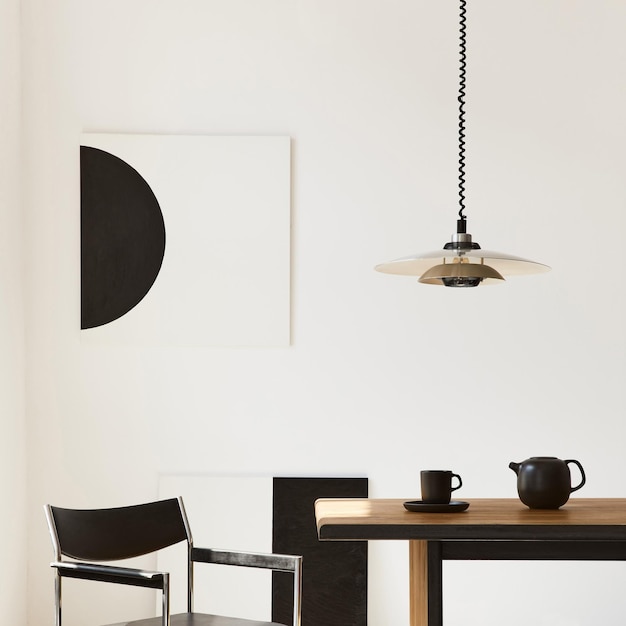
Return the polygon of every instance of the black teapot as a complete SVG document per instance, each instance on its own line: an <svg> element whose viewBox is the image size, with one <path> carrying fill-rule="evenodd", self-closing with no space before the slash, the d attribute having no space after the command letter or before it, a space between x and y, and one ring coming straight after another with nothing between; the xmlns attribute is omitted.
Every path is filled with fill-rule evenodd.
<svg viewBox="0 0 626 626"><path fill-rule="evenodd" d="M532 457L520 463L511 462L509 466L518 476L517 487L520 500L530 508L535 509L557 509L567 502L571 493L581 488L586 482L585 471L578 460L561 460L555 457ZM576 464L582 476L581 482L575 487L571 487L571 476L568 464Z"/></svg>

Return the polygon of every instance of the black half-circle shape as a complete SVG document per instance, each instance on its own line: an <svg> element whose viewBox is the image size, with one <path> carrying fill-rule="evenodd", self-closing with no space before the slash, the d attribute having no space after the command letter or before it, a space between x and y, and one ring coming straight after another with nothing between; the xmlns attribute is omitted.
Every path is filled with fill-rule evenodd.
<svg viewBox="0 0 626 626"><path fill-rule="evenodd" d="M91 147L80 146L81 203L81 329L87 329L107 324L123 316L143 299L154 283L162 265L165 249L165 225L159 204L150 186L136 170L123 160L105 151Z"/></svg>

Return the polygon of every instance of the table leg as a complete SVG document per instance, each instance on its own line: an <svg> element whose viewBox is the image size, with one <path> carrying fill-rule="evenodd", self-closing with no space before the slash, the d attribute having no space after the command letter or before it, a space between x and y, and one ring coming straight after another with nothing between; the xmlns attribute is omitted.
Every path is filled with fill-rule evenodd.
<svg viewBox="0 0 626 626"><path fill-rule="evenodd" d="M419 540L411 540L409 543L409 583L410 587L409 591L410 597L410 626L428 626L428 574L427 541Z"/></svg>
<svg viewBox="0 0 626 626"><path fill-rule="evenodd" d="M442 570L441 547L438 541L411 540L409 544L410 568L409 576L410 594L410 626L442 626Z"/></svg>

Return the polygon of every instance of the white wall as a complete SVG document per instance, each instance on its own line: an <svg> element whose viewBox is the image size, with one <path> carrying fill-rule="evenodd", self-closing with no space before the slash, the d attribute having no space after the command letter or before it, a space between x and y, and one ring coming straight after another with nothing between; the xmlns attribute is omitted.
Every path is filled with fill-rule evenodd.
<svg viewBox="0 0 626 626"><path fill-rule="evenodd" d="M24 408L24 356L22 230L20 207L20 60L19 15L19 2L15 0L0 0L0 290L2 294L0 310L0 495L3 505L3 513L0 519L0 533L3 538L3 564L0 570L0 603L3 608L3 618L7 623L26 624L26 482Z"/></svg>
<svg viewBox="0 0 626 626"><path fill-rule="evenodd" d="M24 95L28 264L27 406L30 461L30 625L52 624L50 553L41 506L46 501L73 506L127 503L155 497L159 472L271 474L368 474L372 496L417 498L419 469L446 466L464 475L462 496L515 497L515 479L507 463L542 453L581 460L588 472L585 496L624 496L622 465L624 435L623 382L626 371L621 239L626 223L624 204L626 77L626 4L618 0L471 1L469 9L468 130L468 216L470 233L486 248L506 251L553 265L551 274L473 290L443 290L372 272L374 263L445 244L456 220L456 145L457 3L416 0L23 0ZM79 248L78 135L82 131L225 134L289 134L293 139L292 348L273 350L81 346L79 326ZM591 567L500 564L446 566L446 625L523 624L532 612L534 624L622 625L626 604L621 589L626 567L602 564L598 576ZM370 626L397 626L408 622L406 545L373 544ZM530 578L545 588L560 578L559 593L516 606ZM67 625L87 624L93 596L84 591ZM126 600L103 608L104 618L116 621L121 603L137 614L150 600Z"/></svg>

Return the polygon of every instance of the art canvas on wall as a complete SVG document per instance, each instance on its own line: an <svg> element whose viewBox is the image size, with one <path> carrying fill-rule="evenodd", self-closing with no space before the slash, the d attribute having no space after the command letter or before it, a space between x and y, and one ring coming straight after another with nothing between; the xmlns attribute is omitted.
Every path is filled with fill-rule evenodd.
<svg viewBox="0 0 626 626"><path fill-rule="evenodd" d="M289 346L290 339L290 137L125 135L121 134L85 134L81 136L81 298L82 338L83 342L229 346Z"/></svg>

